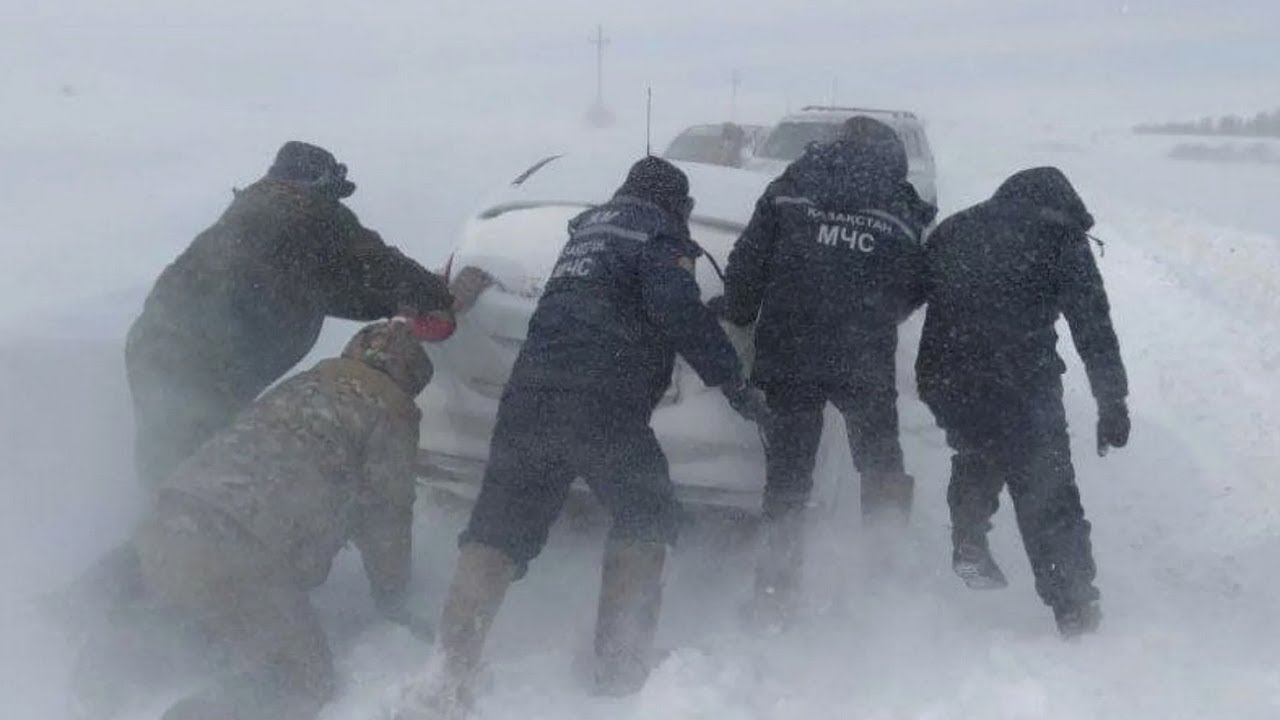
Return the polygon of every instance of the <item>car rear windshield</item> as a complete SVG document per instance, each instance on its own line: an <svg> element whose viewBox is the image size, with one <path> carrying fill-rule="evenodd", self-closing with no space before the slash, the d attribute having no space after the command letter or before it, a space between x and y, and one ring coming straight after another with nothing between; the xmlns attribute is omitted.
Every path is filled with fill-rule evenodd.
<svg viewBox="0 0 1280 720"><path fill-rule="evenodd" d="M723 154L719 152L720 140L719 128L715 130L692 130L684 132L672 142L663 155L668 159L707 163L715 163Z"/></svg>
<svg viewBox="0 0 1280 720"><path fill-rule="evenodd" d="M840 126L837 124L821 122L790 122L779 124L770 134L758 154L762 157L790 161L800 157L810 143L824 143L833 141L836 137Z"/></svg>
<svg viewBox="0 0 1280 720"><path fill-rule="evenodd" d="M826 143L836 139L841 123L835 122L789 122L778 125L770 134L758 154L765 158L790 161L799 158L810 143ZM895 131L903 140L909 157L915 158L924 157L924 152L920 138L911 128L895 127Z"/></svg>

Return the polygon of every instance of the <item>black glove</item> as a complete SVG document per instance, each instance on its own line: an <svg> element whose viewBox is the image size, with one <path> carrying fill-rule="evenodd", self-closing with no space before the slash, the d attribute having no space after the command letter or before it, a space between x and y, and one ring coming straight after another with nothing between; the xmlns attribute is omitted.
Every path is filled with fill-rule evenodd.
<svg viewBox="0 0 1280 720"><path fill-rule="evenodd" d="M1098 452L1099 456L1105 456L1110 448L1122 448L1128 443L1131 425L1126 402L1122 399L1100 403L1097 427L1097 440Z"/></svg>
<svg viewBox="0 0 1280 720"><path fill-rule="evenodd" d="M769 423L772 418L772 413L768 406L765 393L742 379L737 379L720 387L731 407L740 415L747 420L763 425Z"/></svg>
<svg viewBox="0 0 1280 720"><path fill-rule="evenodd" d="M731 317L728 303L724 295L718 295L711 298L706 302L706 306L716 318L730 323L739 327L745 327L751 324L752 320L743 321L739 318Z"/></svg>
<svg viewBox="0 0 1280 720"><path fill-rule="evenodd" d="M408 608L407 598L403 596L398 596L393 598L377 599L375 602L378 613L383 619L407 629L414 637L423 642L428 643L434 642L435 636L434 624L429 620L421 616Z"/></svg>

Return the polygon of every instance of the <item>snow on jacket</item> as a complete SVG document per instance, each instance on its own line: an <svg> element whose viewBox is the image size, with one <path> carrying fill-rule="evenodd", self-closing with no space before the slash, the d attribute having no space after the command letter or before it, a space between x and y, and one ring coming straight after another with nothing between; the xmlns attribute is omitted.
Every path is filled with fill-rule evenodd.
<svg viewBox="0 0 1280 720"><path fill-rule="evenodd" d="M886 153L883 147L860 147L844 141L811 148L764 191L749 223L729 256L724 307L730 320L742 326L757 321L754 379L757 383L841 383L855 373L879 373L892 383L898 324L923 300L924 257L920 236L937 211L921 199L906 179L905 151Z"/></svg>
<svg viewBox="0 0 1280 720"><path fill-rule="evenodd" d="M1056 320L1064 315L1086 368L1093 394L1101 402L1121 400L1127 396L1127 379L1109 309L1107 295L1086 234L1094 220L1067 178L1057 168L1034 168L1012 175L989 200L961 212L943 222L930 236L927 253L930 271L927 312L916 368L920 397L944 413L948 404L976 402L991 391L1027 392L1057 381L1066 368L1057 351Z"/></svg>
<svg viewBox="0 0 1280 720"><path fill-rule="evenodd" d="M201 377L206 383L224 386L246 403L302 359L313 346L326 316L368 321L393 316L403 304L424 311L450 307L451 299L442 280L362 226L354 213L335 198L298 183L264 179L239 192L216 224L206 230L159 276L130 332L128 351L131 362Z"/></svg>
<svg viewBox="0 0 1280 720"><path fill-rule="evenodd" d="M633 189L625 187L609 202L579 215L569 222L569 236L530 322L528 337L517 360L508 387L601 392L647 412L654 407L671 381L675 355L681 355L708 386L718 386L741 376L737 354L701 298L692 268L701 250L690 238L687 222L652 199L625 194Z"/></svg>

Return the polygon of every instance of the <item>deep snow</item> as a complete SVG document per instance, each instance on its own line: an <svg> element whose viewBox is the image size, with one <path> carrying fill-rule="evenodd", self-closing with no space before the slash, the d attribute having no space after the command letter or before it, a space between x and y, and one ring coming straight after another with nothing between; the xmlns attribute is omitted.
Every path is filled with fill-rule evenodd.
<svg viewBox="0 0 1280 720"><path fill-rule="evenodd" d="M1172 139L1136 138L1118 132L1017 134L938 118L930 125L945 212L987 196L1005 174L1030 164L1058 163L1077 181L1107 244L1101 259L1131 380L1134 430L1132 445L1101 460L1092 451L1093 404L1064 330L1069 411L1085 508L1092 520L1106 620L1099 636L1062 644L1036 598L1008 508L1000 513L993 543L1012 583L1003 593L971 594L949 573L944 492L948 455L924 408L913 397L909 371L918 319L904 331L901 379L908 465L919 479L917 513L910 539L885 562L875 538L863 537L849 502L815 521L804 624L786 636L761 638L741 633L736 613L749 585L750 545L721 525L691 527L672 564L660 641L674 651L639 697L621 700L588 699L579 680L594 613L601 534L598 527L562 528L528 577L513 590L490 644L491 681L477 718L694 718L780 720L821 716L875 720L1272 718L1280 716L1280 658L1272 614L1280 602L1274 559L1280 552L1280 373L1280 174L1273 168L1199 165L1164 158ZM381 105L366 113L316 112L307 89L248 112L187 100L157 119L115 97L147 95L118 75L91 73L75 94L28 102L7 118L0 212L5 219L6 274L0 316L0 475L8 492L0 514L0 707L5 717L62 719L71 647L43 620L40 601L100 552L125 537L141 500L130 475L130 419L121 357L123 333L152 275L225 205L231 185L249 182L262 170L283 128L336 145L362 189L352 201L366 222L431 266L441 261L468 207L562 140L577 111L498 121L421 114L422 97L388 81ZM373 618L357 561L344 554L330 583L315 594L337 648L344 689L326 720L377 719L424 665L431 649ZM423 503L418 528L418 601L435 615L454 559L453 540L462 518ZM352 325L331 322L313 359L340 344ZM824 471L849 475L848 458L837 446ZM47 84L83 68L49 66L37 82ZM172 690L132 716L155 718ZM640 145L636 128L620 128L616 142ZM457 70L482 85L484 64ZM426 94L433 75L412 88ZM316 62L337 62L315 49Z"/></svg>
<svg viewBox="0 0 1280 720"><path fill-rule="evenodd" d="M1161 181L1192 168L1141 151L1126 137L1112 137L1075 153L1052 153L990 143L986 153L939 138L935 144L967 150L939 157L948 208L985 194L1014 166L1056 161L1078 178L1107 245L1101 260L1132 381L1133 442L1104 460L1091 453L1093 409L1081 369L1066 341L1068 402L1082 491L1094 531L1106 617L1102 633L1078 643L1062 643L1036 599L1008 509L999 515L993 544L1013 583L1006 592L969 593L949 574L944 490L948 455L903 372L908 467L919 477L918 508L909 544L891 549L887 568L875 538L864 537L847 502L815 522L804 623L787 636L754 638L739 631L736 611L749 586L750 546L710 525L690 529L671 568L660 642L675 650L640 696L619 701L587 698L581 680L598 582L599 528L561 529L528 578L514 589L489 645L490 681L478 718L922 718L1273 718L1280 712L1280 650L1274 641L1272 612L1280 603L1273 558L1280 552L1280 454L1273 439L1280 422L1277 378L1280 248L1275 233L1230 229L1207 196L1167 197L1164 205L1150 205L1129 181ZM138 500L128 473L128 414L118 340L138 297L126 291L85 316L69 306L59 319L7 317L1 377L7 399L2 433L10 498L0 538L8 584L1 598L3 703L11 717L63 718L63 688L70 650L37 614L38 599L125 533ZM426 661L430 648L373 619L355 558L346 555L317 600L332 628L344 683L343 697L324 714L330 720L380 717ZM460 516L422 504L417 538L420 604L434 615L451 566ZM1277 189L1275 178L1251 188L1260 202ZM849 472L842 452L834 452L827 472ZM172 691L135 715L152 718ZM912 349L917 320L905 330L903 346ZM330 345L347 331L342 326L327 331ZM1214 168L1224 185L1236 168Z"/></svg>

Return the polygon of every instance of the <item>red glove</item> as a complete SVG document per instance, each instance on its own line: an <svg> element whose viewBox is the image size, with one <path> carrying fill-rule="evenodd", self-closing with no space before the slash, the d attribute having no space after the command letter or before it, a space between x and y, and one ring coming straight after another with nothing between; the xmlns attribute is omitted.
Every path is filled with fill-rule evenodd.
<svg viewBox="0 0 1280 720"><path fill-rule="evenodd" d="M439 310L417 315L410 320L410 327L413 335L419 342L440 342L449 338L456 329L456 322L452 312L445 310Z"/></svg>

